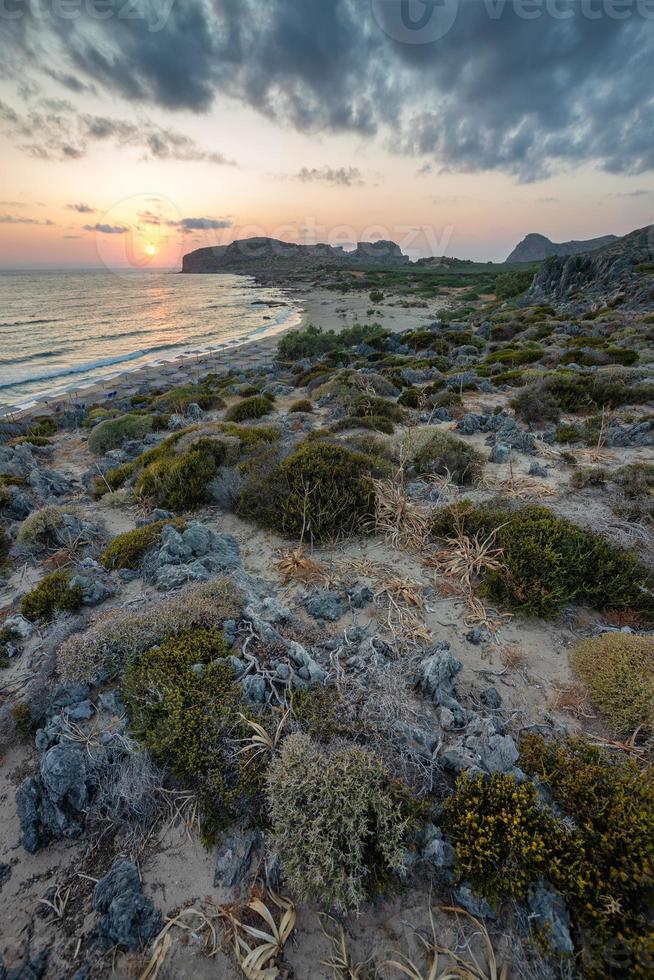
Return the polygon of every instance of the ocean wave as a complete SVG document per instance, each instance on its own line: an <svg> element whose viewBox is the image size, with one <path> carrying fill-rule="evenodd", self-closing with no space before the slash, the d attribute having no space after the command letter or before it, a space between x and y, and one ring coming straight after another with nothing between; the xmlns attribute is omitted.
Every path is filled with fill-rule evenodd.
<svg viewBox="0 0 654 980"><path fill-rule="evenodd" d="M63 322L65 318L46 318L42 319L18 320L14 321L0 322L0 328L7 327L13 327L31 325L40 325L61 322Z"/></svg>
<svg viewBox="0 0 654 980"><path fill-rule="evenodd" d="M59 348L59 349L37 352L30 354L4 358L0 356L0 365L5 367L13 365L21 365L36 360L48 359L70 353L73 348Z"/></svg>
<svg viewBox="0 0 654 980"><path fill-rule="evenodd" d="M102 359L73 366L56 371L15 379L5 382L0 382L0 390L7 388L12 388L37 382L64 378L68 376L89 373L101 368L132 361L163 350L171 350L179 346L175 344L163 344L147 348L127 354Z"/></svg>

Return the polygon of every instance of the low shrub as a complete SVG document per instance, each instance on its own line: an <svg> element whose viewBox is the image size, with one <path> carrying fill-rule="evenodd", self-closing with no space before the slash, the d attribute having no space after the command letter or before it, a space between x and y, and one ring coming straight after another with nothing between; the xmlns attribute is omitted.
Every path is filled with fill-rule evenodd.
<svg viewBox="0 0 654 980"><path fill-rule="evenodd" d="M544 421L557 421L562 412L568 412L616 407L627 404L640 404L654 399L654 384L645 382L633 382L621 374L590 372L551 372L528 392L523 392L512 401L512 407L524 421L538 421L539 403L541 403L540 416ZM543 415L543 408L547 414Z"/></svg>
<svg viewBox="0 0 654 980"><path fill-rule="evenodd" d="M57 506L47 506L31 513L20 525L17 538L18 542L31 552L37 553L42 551L60 548L66 531L65 514L71 512Z"/></svg>
<svg viewBox="0 0 654 980"><path fill-rule="evenodd" d="M131 664L137 662L142 654L155 645L197 627L210 630L219 629L226 620L239 619L242 611L242 600L234 584L227 578L215 578L208 582L189 586L170 599L157 599L148 603L146 608L132 613L119 608L99 615L84 633L69 637L60 647L58 653L58 665L63 678L71 681L90 681L101 671L106 671L112 677L120 677Z"/></svg>
<svg viewBox="0 0 654 980"><path fill-rule="evenodd" d="M241 802L247 786L242 778L237 756L229 747L229 742L238 734L244 734L241 715L245 708L229 657L230 649L220 631L198 628L180 634L145 652L127 671L121 689L130 712L132 732L148 749L156 761L170 768L173 774L192 783L200 796L205 816L204 834L208 837L237 813L241 816ZM257 767L249 767L248 776L257 775Z"/></svg>
<svg viewBox="0 0 654 980"><path fill-rule="evenodd" d="M158 543L164 527L172 524L179 530L184 530L185 524L181 521L175 521L159 520L116 536L104 550L100 557L100 561L107 570L120 569L137 569L147 551Z"/></svg>
<svg viewBox="0 0 654 980"><path fill-rule="evenodd" d="M569 847L567 836L554 817L541 807L535 786L531 782L518 783L513 775L493 773L489 779L481 773L471 778L464 772L458 779L454 794L447 798L443 807L441 826L451 837L457 856L457 871L459 878L467 878L477 890L494 902L504 898L518 899L524 896L530 884L542 876L558 880L562 872L562 863Z"/></svg>
<svg viewBox="0 0 654 980"><path fill-rule="evenodd" d="M562 743L551 743L536 735L527 735L521 743L520 767L541 781L574 828L574 848L568 861L564 863L560 880L550 878L568 902L583 950L584 975L596 980L610 976L650 977L654 946L652 915L654 899L654 772L650 767L640 771L632 760L625 763L611 759L581 738Z"/></svg>
<svg viewBox="0 0 654 980"><path fill-rule="evenodd" d="M23 702L13 706L11 710L11 716L14 724L15 734L19 741L26 742L32 739L34 731L34 724L29 705Z"/></svg>
<svg viewBox="0 0 654 980"><path fill-rule="evenodd" d="M312 402L308 399L300 399L293 402L288 409L289 413L308 413L312 412L313 408Z"/></svg>
<svg viewBox="0 0 654 980"><path fill-rule="evenodd" d="M232 406L226 413L225 418L228 421L238 423L250 419L258 419L270 413L272 406L271 400L263 396L256 395L246 398Z"/></svg>
<svg viewBox="0 0 654 980"><path fill-rule="evenodd" d="M129 440L141 440L152 431L153 425L152 417L147 415L127 414L113 419L109 419L101 422L91 430L88 441L89 449L96 455L102 455L111 450L119 448Z"/></svg>
<svg viewBox="0 0 654 980"><path fill-rule="evenodd" d="M268 789L273 849L280 855L285 878L291 890L302 898L318 902L324 908L355 909L386 882L389 876L403 871L403 846L407 823L381 762L359 747L346 746L330 749L319 745L302 733L286 737L281 751L270 767Z"/></svg>
<svg viewBox="0 0 654 980"><path fill-rule="evenodd" d="M337 350L343 350L362 343L368 343L380 338L384 332L380 324L363 325L355 323L352 327L338 333L331 331L322 331L313 325L301 330L292 330L285 334L281 339L278 346L277 358L282 361L293 361L307 357L311 357Z"/></svg>
<svg viewBox="0 0 654 980"><path fill-rule="evenodd" d="M541 359L545 352L542 348L504 348L487 356L485 360L485 364L490 365L499 363L514 366L518 366L535 362Z"/></svg>
<svg viewBox="0 0 654 980"><path fill-rule="evenodd" d="M237 514L292 538L306 534L311 540L320 541L361 531L372 513L374 496L372 482L367 475L374 466L374 461L363 455L351 452L343 447L323 442L305 442L283 462L271 466L266 473L254 466L236 506Z"/></svg>
<svg viewBox="0 0 654 980"><path fill-rule="evenodd" d="M637 728L647 735L654 732L654 636L639 636L618 632L592 637L578 644L572 651L571 662L577 673L588 685L593 703L603 713L617 733L625 736L633 734Z"/></svg>
<svg viewBox="0 0 654 980"><path fill-rule="evenodd" d="M21 614L30 621L42 620L51 621L57 611L75 612L82 606L82 590L78 584L73 585L68 574L62 571L57 571L47 576L39 582L37 586L22 597L21 602Z"/></svg>
<svg viewBox="0 0 654 980"><path fill-rule="evenodd" d="M505 273L498 275L495 280L494 290L497 300L504 300L512 298L521 294L527 290L532 283L535 273L535 268L529 268Z"/></svg>
<svg viewBox="0 0 654 980"><path fill-rule="evenodd" d="M415 409L420 408L422 397L422 392L418 387L412 386L403 390L398 399L398 404L404 406Z"/></svg>
<svg viewBox="0 0 654 980"><path fill-rule="evenodd" d="M191 404L197 404L204 410L209 410L223 408L225 403L219 392L213 389L210 384L190 384L172 389L151 399L150 405L158 411L170 412L184 414Z"/></svg>
<svg viewBox="0 0 654 980"><path fill-rule="evenodd" d="M395 428L391 419L385 416L356 416L348 415L332 424L330 431L334 432L345 431L356 428L361 428L368 429L386 434L393 434Z"/></svg>
<svg viewBox="0 0 654 980"><path fill-rule="evenodd" d="M174 453L154 461L143 470L136 481L134 491L137 497L146 498L157 506L177 511L188 510L208 502L208 485L217 474L220 466L227 454L227 447L223 441L207 438L199 440L186 452Z"/></svg>
<svg viewBox="0 0 654 980"><path fill-rule="evenodd" d="M428 427L415 430L396 444L398 456L405 459L414 469L419 474L449 475L454 482L460 485L469 485L474 483L482 476L484 460L481 454L463 440L447 432Z"/></svg>
<svg viewBox="0 0 654 980"><path fill-rule="evenodd" d="M468 501L436 512L432 532L437 537L453 537L459 523L468 534L497 532L496 541L502 552L503 571L486 571L482 578L481 587L483 593L503 606L537 616L552 616L564 603L579 602L601 609L631 609L649 616L654 615L654 581L650 572L632 554L608 542L600 536L555 515L545 507L527 506L515 509L499 505L473 506Z"/></svg>

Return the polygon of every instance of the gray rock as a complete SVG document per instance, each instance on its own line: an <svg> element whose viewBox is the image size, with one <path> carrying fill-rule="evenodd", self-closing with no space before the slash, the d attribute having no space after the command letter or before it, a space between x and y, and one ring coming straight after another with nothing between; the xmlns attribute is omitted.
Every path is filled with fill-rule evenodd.
<svg viewBox="0 0 654 980"><path fill-rule="evenodd" d="M71 585L79 585L82 591L82 601L84 605L95 606L115 594L107 579L104 569L95 561L91 558L85 558L79 564L79 570L71 580Z"/></svg>
<svg viewBox="0 0 654 980"><path fill-rule="evenodd" d="M481 702L487 707L491 709L496 710L500 708L502 704L502 697L494 686L491 686L481 691L480 698Z"/></svg>
<svg viewBox="0 0 654 980"><path fill-rule="evenodd" d="M38 497L43 501L47 501L51 498L56 498L70 493L72 488L72 481L53 470L49 470L41 468L37 468L31 472L28 478L28 483Z"/></svg>
<svg viewBox="0 0 654 980"><path fill-rule="evenodd" d="M65 685L61 685L54 689L48 700L46 711L47 718L50 718L61 713L65 709L85 701L90 697L91 690L88 684L82 683L72 683Z"/></svg>
<svg viewBox="0 0 654 980"><path fill-rule="evenodd" d="M173 413L170 417L168 424L168 429L172 431L177 431L183 429L187 426L187 422L185 417L178 413Z"/></svg>
<svg viewBox="0 0 654 980"><path fill-rule="evenodd" d="M187 406L186 412L186 416L188 420L195 421L199 420L203 417L204 413L201 407L196 403L192 403Z"/></svg>
<svg viewBox="0 0 654 980"><path fill-rule="evenodd" d="M32 452L27 444L21 444L14 447L0 446L0 475L5 475L19 477L27 477L39 465Z"/></svg>
<svg viewBox="0 0 654 980"><path fill-rule="evenodd" d="M529 889L527 900L530 920L540 933L545 936L547 941L553 952L560 955L570 955L575 951L570 931L570 917L564 900L561 895L541 881Z"/></svg>
<svg viewBox="0 0 654 980"><path fill-rule="evenodd" d="M90 700L86 700L74 706L68 710L68 719L74 722L78 722L88 720L92 717L95 712L95 708Z"/></svg>
<svg viewBox="0 0 654 980"><path fill-rule="evenodd" d="M232 889L247 881L250 876L252 860L255 851L261 843L261 836L259 832L254 830L248 830L238 827L233 827L224 834L217 847L214 869L214 887Z"/></svg>
<svg viewBox="0 0 654 980"><path fill-rule="evenodd" d="M491 637L487 629L481 626L476 626L469 630L465 637L468 642L474 645L480 645Z"/></svg>
<svg viewBox="0 0 654 980"><path fill-rule="evenodd" d="M489 458L490 462L498 464L506 463L510 459L511 447L502 443L496 443L492 450Z"/></svg>
<svg viewBox="0 0 654 980"><path fill-rule="evenodd" d="M27 778L18 789L16 797L17 812L21 828L21 840L28 853L34 853L54 838L63 836L76 837L81 833L84 816L88 807L92 782L87 771L87 757L79 747L67 741L47 749L41 761L40 775Z"/></svg>
<svg viewBox="0 0 654 980"><path fill-rule="evenodd" d="M433 824L427 824L424 834L424 846L421 855L422 859L428 862L440 871L449 872L456 866L456 853L451 844L445 840L441 829Z"/></svg>
<svg viewBox="0 0 654 980"><path fill-rule="evenodd" d="M265 704L267 699L267 690L265 678L258 674L244 676L240 683L245 700L253 704Z"/></svg>
<svg viewBox="0 0 654 980"><path fill-rule="evenodd" d="M308 613L314 618L335 622L343 616L348 610L348 603L338 591L315 590L310 593L303 593L301 600Z"/></svg>
<svg viewBox="0 0 654 980"><path fill-rule="evenodd" d="M154 938L162 928L163 920L151 901L143 895L141 883L136 865L126 859L120 858L115 860L110 870L97 884L94 891L94 909L99 913L98 932L100 945L104 950L117 945L130 951L134 951Z"/></svg>
<svg viewBox="0 0 654 980"><path fill-rule="evenodd" d="M531 463L527 474L534 477L543 478L547 477L548 473L548 469L544 466L535 461Z"/></svg>
<svg viewBox="0 0 654 980"><path fill-rule="evenodd" d="M3 625L3 629L8 629L20 639L24 640L29 638L35 631L35 625L19 614L5 618Z"/></svg>
<svg viewBox="0 0 654 980"><path fill-rule="evenodd" d="M462 726L465 722L465 712L455 697L453 682L463 666L462 662L451 653L448 642L442 642L434 646L426 648L425 652L433 650L433 654L424 659L419 665L415 678L415 682L419 689L430 698L437 707L447 707L451 711L457 726Z"/></svg>
<svg viewBox="0 0 654 980"><path fill-rule="evenodd" d="M496 915L492 908L484 898L474 893L471 887L464 883L454 889L453 894L456 902L472 915L477 918L484 918L495 919Z"/></svg>

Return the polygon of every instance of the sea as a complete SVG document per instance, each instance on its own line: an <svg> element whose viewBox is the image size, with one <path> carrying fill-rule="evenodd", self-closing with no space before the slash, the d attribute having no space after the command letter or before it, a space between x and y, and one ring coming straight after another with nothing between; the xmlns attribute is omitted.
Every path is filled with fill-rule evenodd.
<svg viewBox="0 0 654 980"><path fill-rule="evenodd" d="M300 323L300 310L281 289L259 286L250 277L231 275L187 275L149 271L0 271L0 415L23 408L49 397L76 391L129 371L179 358L219 351Z"/></svg>

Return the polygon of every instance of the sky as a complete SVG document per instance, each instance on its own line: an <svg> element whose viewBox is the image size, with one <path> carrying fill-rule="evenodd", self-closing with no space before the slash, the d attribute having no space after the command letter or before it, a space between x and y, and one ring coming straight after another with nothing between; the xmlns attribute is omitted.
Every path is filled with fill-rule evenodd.
<svg viewBox="0 0 654 980"><path fill-rule="evenodd" d="M412 257L435 254L501 262L525 234L537 231L556 241L625 233L654 221L654 0L0 0L0 269L89 267L178 268L184 252L257 234L310 243L325 241L350 247L359 240L393 239Z"/></svg>

